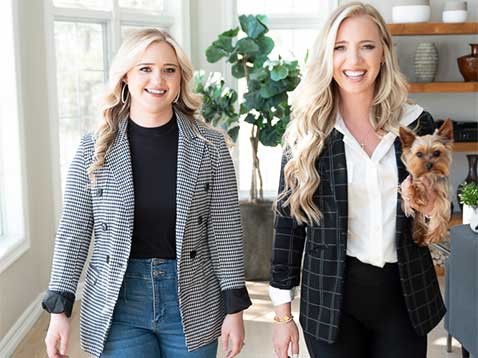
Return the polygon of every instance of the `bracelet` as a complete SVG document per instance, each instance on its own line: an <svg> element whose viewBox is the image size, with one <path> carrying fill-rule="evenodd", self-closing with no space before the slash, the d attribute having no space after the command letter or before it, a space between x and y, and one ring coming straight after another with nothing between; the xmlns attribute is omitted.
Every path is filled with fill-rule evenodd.
<svg viewBox="0 0 478 358"><path fill-rule="evenodd" d="M276 315L274 318L274 322L278 324L283 324L288 323L292 321L293 321L294 317L291 313L290 315L286 315L282 317L280 317Z"/></svg>

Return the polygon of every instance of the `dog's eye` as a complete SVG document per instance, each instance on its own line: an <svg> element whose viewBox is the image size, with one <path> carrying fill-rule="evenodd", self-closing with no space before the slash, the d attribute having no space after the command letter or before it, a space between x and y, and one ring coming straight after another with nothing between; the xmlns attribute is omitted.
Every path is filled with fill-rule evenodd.
<svg viewBox="0 0 478 358"><path fill-rule="evenodd" d="M437 150L433 152L433 156L435 157L439 157L441 153L439 153L441 152Z"/></svg>
<svg viewBox="0 0 478 358"><path fill-rule="evenodd" d="M416 155L419 159L420 158L423 156L423 153L421 152L417 152Z"/></svg>

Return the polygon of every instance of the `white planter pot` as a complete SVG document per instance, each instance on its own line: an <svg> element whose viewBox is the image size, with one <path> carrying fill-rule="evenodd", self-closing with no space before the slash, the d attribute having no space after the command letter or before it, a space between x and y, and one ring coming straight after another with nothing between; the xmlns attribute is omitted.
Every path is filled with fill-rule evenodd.
<svg viewBox="0 0 478 358"><path fill-rule="evenodd" d="M478 207L474 207L464 204L463 207L463 224L470 224L470 223L472 220L472 218L478 217Z"/></svg>

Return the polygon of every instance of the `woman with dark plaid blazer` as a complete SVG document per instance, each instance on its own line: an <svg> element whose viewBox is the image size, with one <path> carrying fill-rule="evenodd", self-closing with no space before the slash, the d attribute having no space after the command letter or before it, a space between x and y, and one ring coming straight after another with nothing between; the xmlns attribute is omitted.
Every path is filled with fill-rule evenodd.
<svg viewBox="0 0 478 358"><path fill-rule="evenodd" d="M341 6L331 15L317 41L303 77L293 96L293 119L285 133L286 147L283 159L275 225L276 230L271 270L270 295L275 307L273 345L277 357L298 356L298 330L291 314L291 302L302 275L300 299L300 321L311 357L330 358L425 358L427 349L427 334L441 319L445 311L429 249L418 245L412 239L410 218L405 217L400 204L408 195L401 196L399 189L401 182L404 195L409 189L408 175L400 158L402 152L398 132L399 126L407 126L424 135L434 131L433 118L419 106L407 103L407 83L399 68L391 37L381 16L372 6L354 2ZM412 202L413 207L425 214L430 213L434 200L433 194L429 191L429 205L419 208Z"/></svg>
<svg viewBox="0 0 478 358"><path fill-rule="evenodd" d="M242 311L251 304L244 281L242 234L234 167L223 135L210 127L196 116L201 100L189 88L193 68L184 53L169 35L156 29L145 29L132 33L122 44L112 64L101 126L96 134L84 137L70 167L66 183L63 213L56 239L50 284L42 305L52 315L45 343L50 358L66 355L69 336L69 322L78 282L94 235L92 255L87 268L80 317L81 348L96 357L143 357L216 358L219 335L226 350L229 346L228 357L235 357L242 348L244 337Z"/></svg>

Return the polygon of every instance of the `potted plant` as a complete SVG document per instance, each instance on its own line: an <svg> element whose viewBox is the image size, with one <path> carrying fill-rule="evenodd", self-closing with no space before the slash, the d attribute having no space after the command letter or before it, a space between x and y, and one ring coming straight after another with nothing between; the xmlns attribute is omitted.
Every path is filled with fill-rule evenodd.
<svg viewBox="0 0 478 358"><path fill-rule="evenodd" d="M463 224L468 224L471 222L472 218L478 216L478 185L473 182L464 183L460 186L461 192L459 193L460 203L463 204Z"/></svg>
<svg viewBox="0 0 478 358"><path fill-rule="evenodd" d="M267 34L268 30L266 17L262 15L240 15L239 20L240 26L221 33L218 37L206 50L207 62L214 63L224 58L230 65L232 77L246 80L246 89L239 107L240 119L251 124L250 142L252 151L252 175L249 196L249 201L241 201L241 211L244 233L246 279L253 280L268 280L269 274L273 235L273 214L271 202L264 200L262 178L258 153L259 143L266 146L277 146L281 142L283 134L290 119L291 110L288 101L288 92L293 91L300 81L300 73L298 61L289 61L282 58L272 59L270 55L274 47L274 42Z"/></svg>
<svg viewBox="0 0 478 358"><path fill-rule="evenodd" d="M263 200L262 177L258 155L258 144L260 143L266 146L277 146L281 141L282 137L290 118L290 106L288 102L288 92L294 90L300 79L300 73L298 61L287 61L280 57L276 60L272 60L269 56L274 47L274 41L267 35L266 17L262 15L241 15L239 18L240 26L222 33L206 50L207 61L213 63L225 58L231 65L231 74L238 79L245 78L247 89L240 104L240 114L245 122L252 124L250 139L253 154L251 183L249 200L254 202ZM242 31L240 40L238 38L240 30Z"/></svg>
<svg viewBox="0 0 478 358"><path fill-rule="evenodd" d="M207 79L203 70L195 72L193 79L193 91L202 95L203 101L201 109L201 113L204 119L213 126L221 129L235 142L237 138L239 130L239 115L236 111L237 93L234 89L227 87L220 73L216 72L210 73Z"/></svg>

